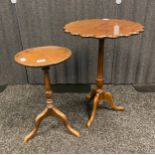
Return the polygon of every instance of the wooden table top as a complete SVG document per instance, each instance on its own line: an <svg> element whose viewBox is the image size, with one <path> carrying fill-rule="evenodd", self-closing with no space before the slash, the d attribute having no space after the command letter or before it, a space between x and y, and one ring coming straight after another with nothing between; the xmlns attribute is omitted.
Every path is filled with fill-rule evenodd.
<svg viewBox="0 0 155 155"><path fill-rule="evenodd" d="M72 34L73 35L78 35L82 37L86 37L101 38L112 38L123 37L127 37L132 35L137 34L143 31L144 31L144 26L139 23L133 22L133 21L117 19L88 19L84 20L81 20L72 22L66 25L65 26L64 28L65 32L68 32Z"/></svg>
<svg viewBox="0 0 155 155"><path fill-rule="evenodd" d="M32 67L43 67L58 64L66 60L70 57L72 53L70 49L62 47L56 46L45 46L43 47L39 47L27 49L16 54L15 57L15 61L20 64L25 66Z"/></svg>

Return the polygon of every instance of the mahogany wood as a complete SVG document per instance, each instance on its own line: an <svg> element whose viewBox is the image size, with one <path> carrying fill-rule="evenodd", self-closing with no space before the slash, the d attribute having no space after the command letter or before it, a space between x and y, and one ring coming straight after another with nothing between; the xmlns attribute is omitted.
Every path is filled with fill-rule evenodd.
<svg viewBox="0 0 155 155"><path fill-rule="evenodd" d="M45 46L43 47L39 47L27 49L16 54L15 59L16 62L22 65L30 67L42 67L51 65L55 65L60 63L64 61L70 57L72 53L71 53L70 49L64 47L54 46Z"/></svg>
<svg viewBox="0 0 155 155"><path fill-rule="evenodd" d="M15 56L15 60L19 63L26 66L36 67L40 67L43 66L42 69L44 73L45 94L46 100L46 106L44 110L36 117L35 122L35 126L33 130L24 138L24 143L26 143L31 139L34 137L38 130L40 125L43 120L44 119L49 116L53 116L57 118L61 121L71 134L72 134L77 137L80 137L80 133L72 127L69 121L68 120L67 116L56 107L53 102L53 92L52 92L50 80L49 75L49 66L46 65L50 65L62 62L71 56L71 52L69 49L58 47L50 46L52 47L45 47L35 48L23 51L19 53ZM49 62L47 62L39 65L35 62L38 58L41 59L47 58L45 59ZM25 62L21 63L20 60L21 57L24 57L28 60ZM56 49L55 53L54 50L54 49ZM49 52L48 50L49 48Z"/></svg>
<svg viewBox="0 0 155 155"><path fill-rule="evenodd" d="M78 35L82 37L87 37L98 38L99 42L98 58L97 75L96 84L96 88L93 88L90 93L86 96L86 101L88 102L93 99L93 107L91 115L87 122L87 127L90 127L94 119L98 105L100 104L102 100L106 100L113 110L122 111L125 109L121 106L116 105L113 100L112 94L110 92L106 92L103 88L104 82L103 77L103 73L104 53L104 38L109 38L128 37L128 36L137 34L143 31L144 31L144 26L139 23L127 20L111 19L87 19L85 20L81 20L73 22L70 23L64 26L64 28L65 32L69 32L73 35Z"/></svg>
<svg viewBox="0 0 155 155"><path fill-rule="evenodd" d="M113 19L88 19L84 20L81 20L72 22L66 25L65 26L64 28L65 32L69 32L73 35L78 35L82 37L86 37L101 38L115 38L124 36L128 36L132 35L137 34L140 32L144 31L144 26L139 23L127 20Z"/></svg>
<svg viewBox="0 0 155 155"><path fill-rule="evenodd" d="M113 98L111 93L110 92L106 92L103 88L104 83L103 76L103 68L104 52L104 41L105 40L101 39L99 41L98 64L97 71L98 69L96 83L96 88L93 88L90 93L90 94L86 96L86 101L88 102L93 99L93 107L92 112L90 118L89 118L87 123L87 127L90 127L94 119L96 112L96 110L98 106L101 102L103 100L107 101L109 105L110 105L113 110L120 111L124 111L124 107L116 105L113 101Z"/></svg>
<svg viewBox="0 0 155 155"><path fill-rule="evenodd" d="M104 59L104 41L105 40L101 39L99 41L99 50L98 61L97 76L96 82L98 89L102 89L104 83L103 76L103 65L104 61L103 63Z"/></svg>

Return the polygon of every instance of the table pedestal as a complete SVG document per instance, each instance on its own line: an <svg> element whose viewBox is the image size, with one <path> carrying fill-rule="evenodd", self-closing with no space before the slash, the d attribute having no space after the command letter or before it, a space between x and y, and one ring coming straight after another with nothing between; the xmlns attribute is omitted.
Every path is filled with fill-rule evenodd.
<svg viewBox="0 0 155 155"><path fill-rule="evenodd" d="M50 81L49 76L49 67L45 67L43 68L44 74L45 90L46 102L46 106L44 110L36 117L35 122L35 127L24 139L24 143L26 143L31 139L34 137L37 132L40 125L40 124L43 120L44 119L49 116L53 116L57 118L61 121L63 122L63 123L70 133L77 137L80 137L80 133L73 128L72 127L69 122L66 115L57 108L54 106L52 96L53 93L52 93Z"/></svg>
<svg viewBox="0 0 155 155"><path fill-rule="evenodd" d="M104 55L104 39L99 39L99 49L98 53L99 51L98 58L98 67L96 83L96 88L93 88L90 93L86 96L86 101L89 102L91 100L93 100L93 107L90 118L89 118L87 123L87 127L90 127L94 119L98 105L100 104L100 101L105 100L110 105L113 110L120 111L124 111L124 107L116 105L113 101L113 98L111 93L110 92L106 92L103 88L104 83L103 76L103 71Z"/></svg>

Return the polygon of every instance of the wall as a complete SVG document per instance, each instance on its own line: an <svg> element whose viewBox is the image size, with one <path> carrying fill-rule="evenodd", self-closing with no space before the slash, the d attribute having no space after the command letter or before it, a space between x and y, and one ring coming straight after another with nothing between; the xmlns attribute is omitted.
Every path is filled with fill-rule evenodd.
<svg viewBox="0 0 155 155"><path fill-rule="evenodd" d="M1 51L0 60L0 84L36 83L42 83L42 75L40 69L25 68L15 64L13 58L14 54L22 49L32 47L52 44L64 46L71 48L73 52L73 57L68 61L55 67L51 67L51 78L54 83L94 83L96 75L97 55L98 44L97 40L91 39L82 39L79 37L72 36L63 32L63 26L67 23L78 19L91 18L120 18L134 20L145 25L145 33L127 38L122 38L115 40L111 39L107 39L105 43L105 54L104 77L106 83L121 84L128 84L132 83L139 84L150 84L155 83L155 74L154 70L155 66L155 48L154 44L155 36L153 32L155 28L155 0L123 0L122 5L117 5L114 0L34 0L19 0L15 5L11 4L10 0L1 0L0 5L0 47Z"/></svg>

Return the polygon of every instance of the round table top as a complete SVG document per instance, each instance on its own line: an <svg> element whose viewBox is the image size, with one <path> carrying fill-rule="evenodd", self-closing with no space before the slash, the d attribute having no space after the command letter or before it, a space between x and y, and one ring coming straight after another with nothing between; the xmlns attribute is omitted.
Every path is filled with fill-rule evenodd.
<svg viewBox="0 0 155 155"><path fill-rule="evenodd" d="M32 67L43 67L58 64L64 61L70 57L72 53L70 49L62 47L56 46L45 46L43 47L39 47L27 49L20 52L15 55L15 61L20 64L25 66Z"/></svg>
<svg viewBox="0 0 155 155"><path fill-rule="evenodd" d="M123 37L127 37L132 35L137 34L143 31L144 31L144 26L139 23L127 20L115 19L87 19L85 20L81 20L72 22L66 25L65 26L64 28L65 32L68 32L72 34L73 35L78 35L82 37L86 37L101 38L112 38Z"/></svg>

